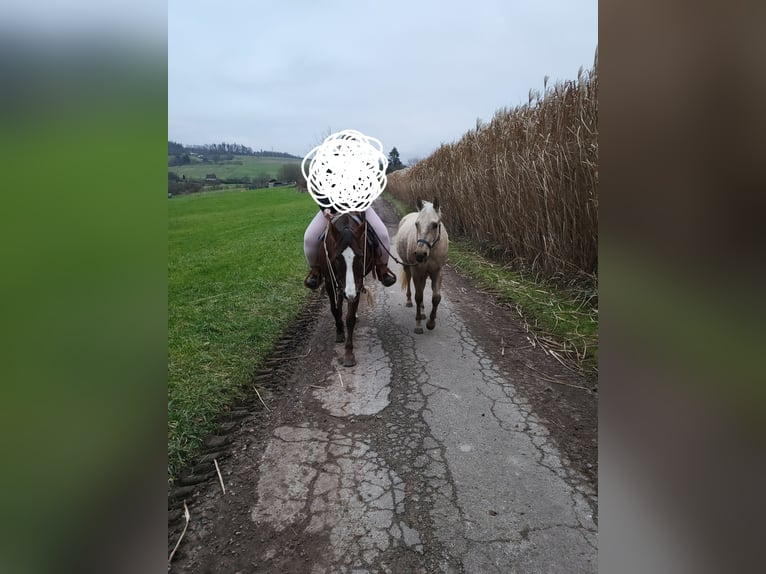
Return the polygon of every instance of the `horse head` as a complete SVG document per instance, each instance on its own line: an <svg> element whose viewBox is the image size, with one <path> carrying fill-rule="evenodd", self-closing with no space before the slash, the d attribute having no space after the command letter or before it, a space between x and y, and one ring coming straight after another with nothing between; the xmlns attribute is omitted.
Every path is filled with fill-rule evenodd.
<svg viewBox="0 0 766 574"><path fill-rule="evenodd" d="M441 238L441 213L439 209L439 201L437 197L433 202L423 201L417 197L418 214L415 223L417 238L415 249L415 258L418 263L426 261L430 253L433 248Z"/></svg>

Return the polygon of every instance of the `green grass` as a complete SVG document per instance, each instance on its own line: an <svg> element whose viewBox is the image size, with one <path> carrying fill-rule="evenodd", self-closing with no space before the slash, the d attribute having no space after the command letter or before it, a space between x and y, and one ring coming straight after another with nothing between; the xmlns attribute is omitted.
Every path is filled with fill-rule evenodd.
<svg viewBox="0 0 766 574"><path fill-rule="evenodd" d="M696 400L706 400L715 405L716 412L722 413L728 410L736 416L737 424L744 423L763 426L766 401L766 388L763 384L763 321L762 290L753 284L743 285L739 275L722 276L726 291L715 280L701 281L685 268L670 267L653 254L648 255L617 240L605 242L601 257L609 287L605 292L605 304L610 310L610 330L625 334L622 340L629 340L636 347L630 351L653 366L662 365L662 370L673 373L672 384L692 392Z"/></svg>
<svg viewBox="0 0 766 574"><path fill-rule="evenodd" d="M193 194L169 200L168 261L168 455L171 478L187 462L212 428L216 417L235 399L242 395L244 386L279 336L305 303L308 293L302 282L307 270L302 248L305 227L316 212L316 206L308 194L300 194L293 187L250 191L241 190Z"/></svg>
<svg viewBox="0 0 766 574"><path fill-rule="evenodd" d="M448 262L462 273L472 278L478 288L491 293L516 310L523 324L530 329L533 339L558 355L564 362L586 375L591 382L595 383L598 369L598 310L587 302L587 296L593 294L573 289L563 289L540 281L485 258L477 247L458 237L451 236ZM413 210L387 192L384 198L391 203L401 216Z"/></svg>
<svg viewBox="0 0 766 574"><path fill-rule="evenodd" d="M541 282L486 259L468 243L460 240L453 242L451 237L449 263L465 274L473 278L478 288L490 292L515 308L521 319L535 334L537 341L558 354L565 362L581 371L594 383L598 369L598 310L592 306L576 291L565 290Z"/></svg>
<svg viewBox="0 0 766 574"><path fill-rule="evenodd" d="M300 163L300 159L244 156L235 156L234 160L217 163L195 163L179 166L169 166L167 171L177 173L179 177L184 175L189 179L204 179L207 174L213 173L220 179L249 177L254 180L263 177L267 179L278 178L279 171L282 165Z"/></svg>

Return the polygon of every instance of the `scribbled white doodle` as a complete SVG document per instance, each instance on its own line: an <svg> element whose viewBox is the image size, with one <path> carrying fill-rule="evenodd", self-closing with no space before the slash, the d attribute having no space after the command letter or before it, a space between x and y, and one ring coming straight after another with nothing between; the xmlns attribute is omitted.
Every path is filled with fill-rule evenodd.
<svg viewBox="0 0 766 574"><path fill-rule="evenodd" d="M302 169L309 193L321 206L332 207L340 213L366 210L385 188L387 183L386 172L388 160L383 151L381 142L375 138L367 136L355 130L344 130L330 135L318 146L314 148L307 154L302 163Z"/></svg>

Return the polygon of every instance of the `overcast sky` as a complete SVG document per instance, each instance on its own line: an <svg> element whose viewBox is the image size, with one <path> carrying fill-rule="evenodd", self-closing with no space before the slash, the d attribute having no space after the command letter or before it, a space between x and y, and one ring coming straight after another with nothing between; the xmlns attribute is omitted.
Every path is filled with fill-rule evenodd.
<svg viewBox="0 0 766 574"><path fill-rule="evenodd" d="M303 155L330 133L352 128L379 139L387 152L396 146L403 161L426 157L443 143L454 142L475 125L477 118L488 121L498 109L526 103L530 89L542 90L544 75L552 81L576 78L578 67L591 68L597 44L597 0L472 0L468 1L396 0L375 3L362 0L168 0L168 138L184 144L239 143L255 148Z"/></svg>

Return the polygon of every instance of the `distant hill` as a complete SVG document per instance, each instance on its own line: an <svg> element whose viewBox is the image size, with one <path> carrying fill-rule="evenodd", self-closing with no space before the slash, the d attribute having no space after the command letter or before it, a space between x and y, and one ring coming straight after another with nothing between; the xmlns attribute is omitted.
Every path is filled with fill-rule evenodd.
<svg viewBox="0 0 766 574"><path fill-rule="evenodd" d="M169 166L169 171L187 179L203 180L214 174L216 179L223 181L231 181L238 180L244 183L260 183L267 182L271 179L288 179L292 181L296 181L301 159L292 157L235 156L230 160L220 160L216 162L205 162L190 154L190 162L186 164ZM295 166L295 168L288 170L285 166Z"/></svg>
<svg viewBox="0 0 766 574"><path fill-rule="evenodd" d="M253 188L259 188L296 182L300 183L303 179L300 166L302 158L288 153L267 151L255 151L239 144L212 144L200 146L196 145L187 146L168 140L168 192L172 195L197 192L206 189L217 189L234 186Z"/></svg>
<svg viewBox="0 0 766 574"><path fill-rule="evenodd" d="M189 145L182 144L168 140L168 156L179 156L195 154L199 157L212 161L216 161L220 159L232 159L230 156L276 157L280 158L297 159L303 159L299 157L285 152L278 152L263 150L263 149L256 151L249 147L240 144L223 142L219 144Z"/></svg>

